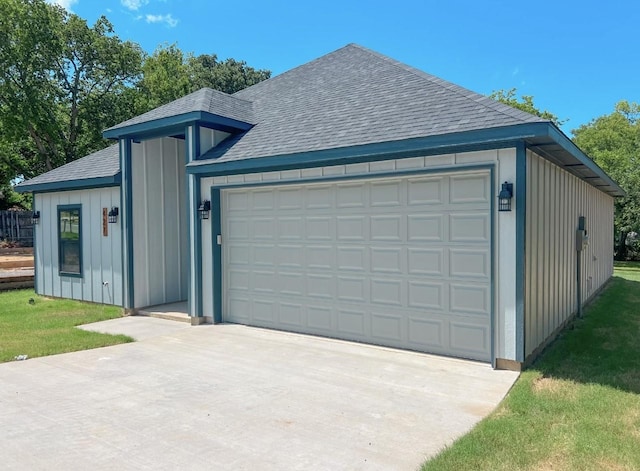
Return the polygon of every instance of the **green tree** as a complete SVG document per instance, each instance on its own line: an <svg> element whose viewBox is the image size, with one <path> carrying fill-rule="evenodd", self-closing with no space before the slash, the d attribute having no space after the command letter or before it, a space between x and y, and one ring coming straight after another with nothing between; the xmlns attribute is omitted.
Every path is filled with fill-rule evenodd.
<svg viewBox="0 0 640 471"><path fill-rule="evenodd" d="M535 106L533 96L523 95L519 100L517 97L517 90L513 88L509 90L501 90L493 91L489 96L489 97L507 105L551 121L559 127L560 126L567 122L567 120L562 120L558 118L558 116L546 110L540 110Z"/></svg>
<svg viewBox="0 0 640 471"><path fill-rule="evenodd" d="M101 129L131 116L118 116L117 98L139 77L142 56L141 50L136 44L121 41L114 33L112 26L106 18L101 16L91 28L81 18L43 0L1 0L0 6L0 136L3 164L29 177L71 161L104 146ZM8 148L6 143L19 143Z"/></svg>
<svg viewBox="0 0 640 471"><path fill-rule="evenodd" d="M627 257L626 237L630 231L640 232L640 104L620 100L612 113L595 119L573 131L575 143L618 183L626 191L627 196L623 198L617 198L615 202L616 209L615 222L617 246L616 251L616 259L623 260Z"/></svg>
<svg viewBox="0 0 640 471"><path fill-rule="evenodd" d="M254 69L244 62L230 58L220 62L215 54L205 54L197 56L183 53L176 44L160 46L153 54L145 59L142 67L143 75L138 85L139 94L136 108L139 113L144 112L205 87L214 89L231 94L266 79L270 77L270 71Z"/></svg>

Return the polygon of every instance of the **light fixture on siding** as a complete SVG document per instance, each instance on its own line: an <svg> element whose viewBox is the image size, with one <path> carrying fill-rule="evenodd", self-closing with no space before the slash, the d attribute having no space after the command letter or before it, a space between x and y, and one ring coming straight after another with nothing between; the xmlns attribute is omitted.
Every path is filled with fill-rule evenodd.
<svg viewBox="0 0 640 471"><path fill-rule="evenodd" d="M511 211L511 203L513 195L513 184L505 181L502 185L501 190L498 196L499 203L498 208L499 211Z"/></svg>
<svg viewBox="0 0 640 471"><path fill-rule="evenodd" d="M32 222L34 225L39 223L40 219L40 211L34 211L32 215Z"/></svg>
<svg viewBox="0 0 640 471"><path fill-rule="evenodd" d="M205 219L209 219L209 214L211 207L210 201L206 200L202 202L201 202L199 206L197 211L198 211L200 219L204 220Z"/></svg>
<svg viewBox="0 0 640 471"><path fill-rule="evenodd" d="M108 213L108 222L111 223L117 223L119 212L119 208L117 207L112 207Z"/></svg>

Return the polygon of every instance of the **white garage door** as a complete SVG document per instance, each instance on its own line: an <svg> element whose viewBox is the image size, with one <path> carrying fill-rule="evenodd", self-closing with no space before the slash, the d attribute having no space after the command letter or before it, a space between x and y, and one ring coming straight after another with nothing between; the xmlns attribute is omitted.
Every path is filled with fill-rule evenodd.
<svg viewBox="0 0 640 471"><path fill-rule="evenodd" d="M312 334L487 361L491 361L491 200L489 172L483 171L265 187L230 189L222 191L224 321Z"/></svg>

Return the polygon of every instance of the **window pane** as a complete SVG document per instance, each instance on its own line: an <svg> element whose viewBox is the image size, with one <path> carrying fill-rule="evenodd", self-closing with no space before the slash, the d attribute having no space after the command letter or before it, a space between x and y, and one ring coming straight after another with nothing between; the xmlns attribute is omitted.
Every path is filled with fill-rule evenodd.
<svg viewBox="0 0 640 471"><path fill-rule="evenodd" d="M69 209L59 210L59 223L60 263L60 271L66 273L81 274L81 251L80 228L80 208L75 209Z"/></svg>

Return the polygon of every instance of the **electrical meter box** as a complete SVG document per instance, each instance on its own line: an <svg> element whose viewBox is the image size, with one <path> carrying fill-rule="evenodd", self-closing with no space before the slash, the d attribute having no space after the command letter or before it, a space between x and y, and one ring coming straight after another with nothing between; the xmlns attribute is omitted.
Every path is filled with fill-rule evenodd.
<svg viewBox="0 0 640 471"><path fill-rule="evenodd" d="M585 249L588 245L589 237L586 228L586 218L582 216L579 219L578 228L576 232L576 247L577 251L581 251Z"/></svg>

